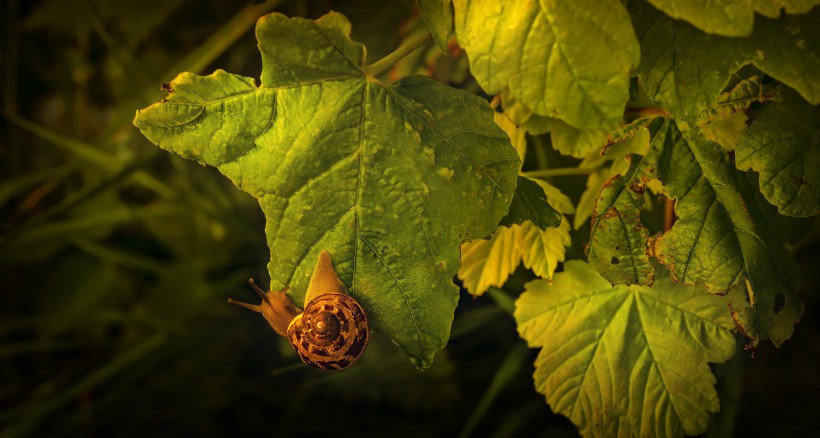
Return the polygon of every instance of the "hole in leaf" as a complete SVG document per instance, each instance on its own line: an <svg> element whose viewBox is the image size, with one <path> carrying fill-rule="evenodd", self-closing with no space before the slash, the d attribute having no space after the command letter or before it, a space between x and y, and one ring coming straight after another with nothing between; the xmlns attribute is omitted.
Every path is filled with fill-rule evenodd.
<svg viewBox="0 0 820 438"><path fill-rule="evenodd" d="M616 257L613 256L611 259L611 264L616 265L620 263L620 260Z"/></svg>
<svg viewBox="0 0 820 438"><path fill-rule="evenodd" d="M786 298L784 293L781 291L775 296L774 305L773 309L776 314L780 312L783 308L784 307Z"/></svg>

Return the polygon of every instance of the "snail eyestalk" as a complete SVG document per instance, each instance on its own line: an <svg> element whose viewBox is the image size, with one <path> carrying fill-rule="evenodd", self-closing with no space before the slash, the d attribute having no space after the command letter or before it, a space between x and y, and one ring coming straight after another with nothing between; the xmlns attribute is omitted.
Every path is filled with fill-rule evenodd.
<svg viewBox="0 0 820 438"><path fill-rule="evenodd" d="M260 297L264 301L266 301L266 296L265 291L264 291L258 286L256 284L253 278L249 278L249 283L250 285L253 289Z"/></svg>
<svg viewBox="0 0 820 438"><path fill-rule="evenodd" d="M262 306L239 301L235 300L231 298L228 298L228 303L236 305L253 311L258 313L262 313ZM259 296L263 302L268 302L268 298L265 292L255 284L253 278L249 278L249 283L253 289Z"/></svg>
<svg viewBox="0 0 820 438"><path fill-rule="evenodd" d="M249 278L249 283L258 296L262 299L261 303L257 305L234 300L229 298L227 303L236 305L262 314L265 319L278 335L287 336L287 329L288 325L302 310L293 304L291 300L286 294L290 287L286 287L283 291L265 291L256 285L253 279Z"/></svg>
<svg viewBox="0 0 820 438"><path fill-rule="evenodd" d="M262 300L258 305L227 299L229 303L260 313L276 333L287 338L302 361L315 368L327 370L344 369L356 361L364 352L369 340L369 325L363 308L356 300L346 294L347 289L340 279L333 266L330 254L326 251L321 251L310 280L306 294L306 307L304 311L294 304L292 300L286 293L289 289L264 291L256 285L253 279L249 279L249 284Z"/></svg>
<svg viewBox="0 0 820 438"><path fill-rule="evenodd" d="M230 298L226 301L230 304L236 305L254 311L254 312L261 313L261 306L259 305L255 305L239 301L234 300Z"/></svg>

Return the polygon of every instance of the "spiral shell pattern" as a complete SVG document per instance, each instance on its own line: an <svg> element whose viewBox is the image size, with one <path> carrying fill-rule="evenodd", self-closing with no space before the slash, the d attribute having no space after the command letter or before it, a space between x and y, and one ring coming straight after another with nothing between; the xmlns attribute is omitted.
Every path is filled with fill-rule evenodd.
<svg viewBox="0 0 820 438"><path fill-rule="evenodd" d="M363 309L355 300L345 294L331 293L319 296L308 303L303 313L297 316L289 325L287 332L291 344L302 361L315 368L327 370L343 369L351 365L365 351L369 338L368 323Z"/></svg>

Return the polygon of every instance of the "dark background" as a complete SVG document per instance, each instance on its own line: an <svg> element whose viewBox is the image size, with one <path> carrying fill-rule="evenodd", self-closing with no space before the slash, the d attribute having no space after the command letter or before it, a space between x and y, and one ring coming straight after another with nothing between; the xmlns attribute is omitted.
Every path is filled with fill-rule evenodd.
<svg viewBox="0 0 820 438"><path fill-rule="evenodd" d="M462 292L450 342L429 370L417 372L399 349L377 334L360 362L344 372L322 372L306 368L260 316L226 304L226 297L252 300L247 278L267 279L264 219L255 200L237 189L216 171L171 155L150 144L130 123L136 110L164 97L159 85L185 70L207 75L217 68L258 78L261 66L252 30L255 19L264 9L315 18L332 9L345 13L353 23L353 38L366 43L370 63L395 49L407 33L423 31L411 2L353 1L280 1L252 7L248 1L192 0L6 0L2 2L0 162L0 436L185 436L189 435L350 436L575 436L575 429L567 419L551 413L542 395L535 393L531 376L534 355L518 337L508 307L532 275L519 269L504 290L476 299ZM804 272L802 295L807 307L792 339L778 350L767 342L752 356L741 349L734 360L715 367L723 412L712 420L714 435L796 436L820 430L820 331L816 299L820 277L820 229L816 221L779 218L771 214L775 227L789 243ZM406 58L392 74L427 73L448 84L481 93L467 73L464 56L443 57L432 45ZM577 201L587 182L582 175L551 181ZM546 137L532 141L557 166L573 166L577 161L555 155ZM576 231L567 258L582 258L588 227ZM660 223L661 207L646 216L646 223Z"/></svg>

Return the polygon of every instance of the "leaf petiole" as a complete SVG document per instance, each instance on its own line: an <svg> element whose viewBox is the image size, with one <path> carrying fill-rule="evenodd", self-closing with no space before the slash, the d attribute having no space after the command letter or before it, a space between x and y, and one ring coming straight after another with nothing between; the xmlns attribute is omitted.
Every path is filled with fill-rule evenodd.
<svg viewBox="0 0 820 438"><path fill-rule="evenodd" d="M421 47L432 39L432 34L428 33L412 35L405 39L398 48L381 59L365 67L367 74L374 77L383 73L399 60L405 56Z"/></svg>

